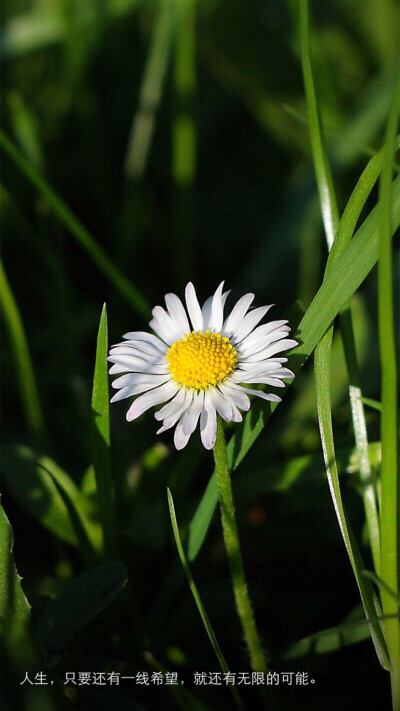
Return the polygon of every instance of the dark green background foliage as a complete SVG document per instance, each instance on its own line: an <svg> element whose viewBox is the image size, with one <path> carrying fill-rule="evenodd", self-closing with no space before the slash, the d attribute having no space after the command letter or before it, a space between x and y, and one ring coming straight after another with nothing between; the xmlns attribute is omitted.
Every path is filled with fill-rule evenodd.
<svg viewBox="0 0 400 711"><path fill-rule="evenodd" d="M202 301L225 279L233 300L246 291L255 291L257 305L274 302L273 317L280 318L292 308L293 321L299 321L298 299L306 310L321 283L326 253L311 157L301 69L297 3L292 0L207 0L197 3L195 56L190 43L190 12L177 32L168 16L180 3L137 0L4 0L2 34L3 94L2 129L85 226L113 262L151 306L192 280ZM116 501L116 565L103 571L100 540L90 448L90 403L98 323L103 302L107 302L110 343L116 343L128 330L146 330L145 307L134 308L63 225L48 202L5 154L3 158L3 264L26 331L44 417L46 438L38 452L26 426L9 336L5 332L0 356L3 378L4 506L14 530L14 555L36 632L22 644L30 653L18 659L6 647L2 708L85 709L196 709L194 700L183 695L175 699L165 687L78 688L67 702L63 692L64 671L152 671L146 651L163 667L178 671L204 710L230 709L234 703L227 689L189 686L194 671L218 671L218 664L183 575L173 540L165 487L171 488L183 537L212 471L211 455L201 449L197 433L182 454L174 451L170 433L156 439L156 424L149 413L130 425L125 422L126 402L111 407L111 458ZM244 561L259 629L273 670L306 671L316 682L305 687L278 687L275 698L278 709L359 709L379 697L381 709L389 698L388 680L377 663L370 639L345 647L345 633L323 654L314 645L305 656L288 658L301 638L361 617L358 594L333 511L320 452L312 369L307 365L233 478ZM338 0L332 3L314 2L311 41L315 78L340 207L344 205L369 157L380 147L396 69L398 4L393 0ZM236 614L217 515L191 571L231 670L249 671ZM349 465L353 444L344 361L339 337L334 343L332 367L333 415L345 506L369 568L370 554L363 533L364 518L356 467ZM365 397L380 398L376 322L376 277L373 271L354 299L355 330ZM164 78L159 104L140 102L161 6L165 16L160 64L151 67L150 85ZM138 117L154 127L144 165L128 157L129 137ZM49 691L19 685L26 668L45 671L55 683ZM54 640L50 629L65 603L72 625ZM370 443L379 439L379 413L367 410ZM238 688L248 709L258 708L256 690ZM85 529L77 536L68 506L71 502ZM84 588L84 612L68 604ZM363 623L350 628L349 641L365 636ZM47 602L61 593L58 603Z"/></svg>

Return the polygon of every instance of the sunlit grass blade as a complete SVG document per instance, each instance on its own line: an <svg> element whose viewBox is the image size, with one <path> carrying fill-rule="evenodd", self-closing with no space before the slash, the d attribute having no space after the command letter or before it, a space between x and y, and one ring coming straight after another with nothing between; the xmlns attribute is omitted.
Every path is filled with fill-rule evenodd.
<svg viewBox="0 0 400 711"><path fill-rule="evenodd" d="M225 674L229 673L229 669L225 660L206 612L190 571L182 545L179 532L172 495L169 489L167 489L169 510L174 536L180 559L187 578L192 593L207 633L216 655L222 670ZM237 707L243 711L244 707L236 689L233 685L228 684L234 698Z"/></svg>
<svg viewBox="0 0 400 711"><path fill-rule="evenodd" d="M365 568L357 545L344 511L341 494L334 447L330 398L330 353L333 329L332 327L325 335L318 346L315 355L315 371L318 417L322 447L329 485L340 529L359 589L366 616L379 660L384 668L388 670L390 663L385 638L380 623L376 618L382 615L377 597L369 581L362 577L361 571Z"/></svg>
<svg viewBox="0 0 400 711"><path fill-rule="evenodd" d="M187 274L194 274L193 232L194 226L193 203L193 187L197 166L196 146L197 142L196 126L194 121L193 104L196 86L196 0L176 0L177 17L175 35L173 76L175 97L175 112L172 129L172 173L175 184L175 232L176 236L175 261L178 284L185 284Z"/></svg>
<svg viewBox="0 0 400 711"><path fill-rule="evenodd" d="M114 509L114 495L111 470L110 443L109 399L107 366L108 344L107 317L106 307L104 304L101 316L97 340L96 358L94 375L92 399L91 438L92 461L95 475L98 503L100 513L104 539L104 549L107 556L112 557L116 555Z"/></svg>
<svg viewBox="0 0 400 711"><path fill-rule="evenodd" d="M44 424L34 370L31 360L27 341L22 320L15 300L0 260L0 300L9 335L10 342L15 363L26 424L34 445L39 449L43 447L45 439Z"/></svg>
<svg viewBox="0 0 400 711"><path fill-rule="evenodd" d="M382 154L379 162L376 157L368 165L368 175L365 180L360 180L350 199L340 224L336 197L323 132L314 82L310 55L309 34L308 0L302 0L300 8L300 25L302 44L302 63L314 167L317 180L321 212L322 213L327 244L330 251L335 243L335 251L331 254L326 268L328 272L346 244L352 237L358 218L382 166ZM340 312L340 327L342 336L349 379L349 395L355 440L361 465L360 472L363 484L363 496L368 532L375 566L379 571L380 559L379 524L376 498L371 476L371 470L368 457L368 442L366 422L362 400L361 379L356 351L351 306L348 302Z"/></svg>
<svg viewBox="0 0 400 711"><path fill-rule="evenodd" d="M371 571L367 570L362 571L363 576L369 579L373 582L380 588L386 592L396 603L398 607L397 614L393 616L400 619L400 608L399 610L400 602L400 595L396 593L388 587L380 577L376 575Z"/></svg>
<svg viewBox="0 0 400 711"><path fill-rule="evenodd" d="M377 231L379 218L376 206L340 255L330 271L326 275L322 284L301 322L295 335L300 344L291 352L290 367L295 373L299 372L341 309L370 272L378 258L378 244ZM230 466L236 469L257 438L276 407L275 403L265 405L254 402L240 429L230 440L227 447ZM195 513L190 526L188 551L190 561L196 557L202 545L218 500L215 472ZM392 234L400 225L400 178L396 178L392 188Z"/></svg>
<svg viewBox="0 0 400 711"><path fill-rule="evenodd" d="M0 131L0 144L9 157L32 185L38 190L62 224L88 254L99 269L130 304L136 313L147 320L150 313L150 308L146 299L117 268L111 261L103 249L67 206L38 172L35 167L26 160L2 131Z"/></svg>
<svg viewBox="0 0 400 711"><path fill-rule="evenodd" d="M139 105L134 117L125 162L125 173L132 178L140 178L144 173L150 151L156 120L157 113L161 99L164 81L169 61L173 31L176 17L175 0L159 0L159 9L153 32L139 96Z"/></svg>
<svg viewBox="0 0 400 711"><path fill-rule="evenodd" d="M383 582L397 597L399 593L400 562L399 557L399 497L398 426L398 371L395 334L393 283L393 256L392 258L390 195L393 167L393 150L397 129L400 105L400 72L396 83L385 134L385 158L379 186L379 211L380 217L379 236L378 283L378 326L381 369L381 441L382 445L380 530L381 534L381 563L379 575ZM400 708L400 619L392 618L385 621L386 634L391 662L391 677L393 710ZM383 588L381 594L384 616L399 615L399 607L397 601Z"/></svg>

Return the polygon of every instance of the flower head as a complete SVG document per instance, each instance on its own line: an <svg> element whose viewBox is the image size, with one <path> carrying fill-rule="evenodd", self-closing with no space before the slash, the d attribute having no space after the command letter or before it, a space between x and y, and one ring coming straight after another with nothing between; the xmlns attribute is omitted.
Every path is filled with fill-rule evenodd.
<svg viewBox="0 0 400 711"><path fill-rule="evenodd" d="M275 356L298 344L288 337L290 329L286 320L274 321L257 326L272 306L265 306L249 310L255 294L247 294L240 298L228 316L224 320L224 305L229 292L223 293L223 281L213 295L200 307L193 284L189 283L185 289L186 310L178 296L171 293L165 295L166 310L160 306L155 306L150 326L155 334L138 331L125 334L123 343L112 346L108 360L112 362L110 373L120 375L112 384L118 391L111 402L138 395L127 411L127 421L133 420L152 407L164 403L163 407L155 413L155 418L163 423L157 434L175 426L174 441L177 450L185 447L199 420L202 443L208 450L214 447L216 436L216 416L218 412L225 421L241 422L242 418L240 410L247 411L250 407L249 394L277 403L281 399L275 394L253 389L244 385L257 383L275 387L284 387L283 379L291 379L295 375L283 365L288 358Z"/></svg>

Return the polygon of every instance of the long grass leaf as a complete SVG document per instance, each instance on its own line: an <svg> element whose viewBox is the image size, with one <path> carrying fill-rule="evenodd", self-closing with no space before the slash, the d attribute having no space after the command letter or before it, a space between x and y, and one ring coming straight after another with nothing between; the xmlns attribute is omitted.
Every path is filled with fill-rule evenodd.
<svg viewBox="0 0 400 711"><path fill-rule="evenodd" d="M34 444L39 449L43 447L45 439L44 424L34 370L31 360L22 320L15 300L1 261L0 262L0 301L9 334L10 341L15 362L21 397L26 423Z"/></svg>
<svg viewBox="0 0 400 711"><path fill-rule="evenodd" d="M91 442L92 460L95 476L99 509L100 513L104 539L104 547L106 554L110 557L115 556L114 505L114 496L111 471L110 444L109 397L108 384L107 360L108 348L107 321L106 304L104 305L101 316L97 340L97 344L92 399Z"/></svg>
<svg viewBox="0 0 400 711"><path fill-rule="evenodd" d="M150 312L149 304L145 298L118 269L111 261L103 249L89 232L38 172L35 167L26 160L4 133L0 129L0 144L9 157L27 179L41 194L60 221L72 236L88 254L99 269L129 303L137 314L147 320Z"/></svg>
<svg viewBox="0 0 400 711"><path fill-rule="evenodd" d="M362 571L365 567L355 539L345 513L342 500L335 454L331 414L330 391L330 356L333 328L330 328L321 341L315 353L315 371L318 417L322 447L329 485L337 519L360 593L364 609L370 628L371 634L380 663L386 669L391 668L385 639L378 617L382 615L379 602L371 584L362 575Z"/></svg>
<svg viewBox="0 0 400 711"><path fill-rule="evenodd" d="M225 674L229 674L229 669L221 650L201 599L193 579L184 551L181 541L177 522L172 495L168 487L167 491L168 497L168 502L171 521L176 544L181 562L197 607L209 638L222 670ZM235 687L230 684L228 684L234 698L237 707L243 711L244 707Z"/></svg>
<svg viewBox="0 0 400 711"><path fill-rule="evenodd" d="M390 189L393 169L393 150L398 122L400 102L400 72L396 84L387 124L385 138L385 158L379 186L379 206L380 216L379 241L378 280L378 325L381 368L381 431L382 453L381 478L381 564L379 575L385 585L392 590L396 597L399 593L399 510L398 415L397 406L398 378L394 318L393 279L392 275L393 265L391 235ZM386 621L385 626L391 660L391 673L393 708L400 708L400 620L393 618ZM381 592L383 608L385 616L398 615L400 606L384 588Z"/></svg>
<svg viewBox="0 0 400 711"><path fill-rule="evenodd" d="M378 258L378 242L377 233L379 217L376 206L338 258L332 269L325 277L323 282L301 322L295 335L300 344L291 353L291 368L295 373L299 372L343 306L358 288L372 269ZM276 407L274 403L266 406L255 402L244 420L243 426L231 439L228 445L228 455L232 469L236 469L257 438ZM190 523L188 552L189 560L194 560L201 548L212 518L218 499L215 472ZM400 223L400 178L396 178L392 188L392 232L394 233Z"/></svg>

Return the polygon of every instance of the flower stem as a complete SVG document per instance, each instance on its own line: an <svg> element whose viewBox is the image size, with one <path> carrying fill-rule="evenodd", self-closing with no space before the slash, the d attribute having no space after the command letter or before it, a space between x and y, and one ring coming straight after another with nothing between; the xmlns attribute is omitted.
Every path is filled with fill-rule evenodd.
<svg viewBox="0 0 400 711"><path fill-rule="evenodd" d="M225 439L222 422L218 415L217 420L217 437L214 449L214 457L216 466L221 513L222 522L225 544L228 556L234 593L237 609L242 626L253 670L266 673L267 666L256 627L253 612L248 593L238 535L237 525L235 515L233 497Z"/></svg>

